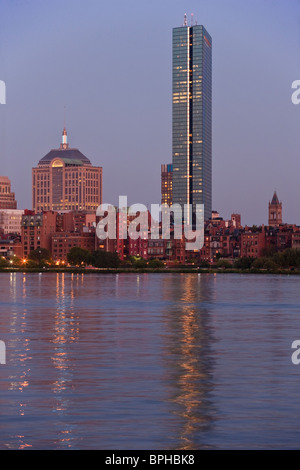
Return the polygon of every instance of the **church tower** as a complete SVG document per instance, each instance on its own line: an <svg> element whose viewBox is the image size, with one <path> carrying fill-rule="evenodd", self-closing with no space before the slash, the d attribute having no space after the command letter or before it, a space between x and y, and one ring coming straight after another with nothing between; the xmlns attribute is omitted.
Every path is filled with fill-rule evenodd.
<svg viewBox="0 0 300 470"><path fill-rule="evenodd" d="M282 224L282 202L279 201L276 191L275 191L271 202L269 202L269 215L268 224L270 227L274 227L278 226Z"/></svg>

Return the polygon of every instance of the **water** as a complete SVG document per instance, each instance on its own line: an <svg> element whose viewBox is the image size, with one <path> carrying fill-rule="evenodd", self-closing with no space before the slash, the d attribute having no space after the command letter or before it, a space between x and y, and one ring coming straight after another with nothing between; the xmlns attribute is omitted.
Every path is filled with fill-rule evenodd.
<svg viewBox="0 0 300 470"><path fill-rule="evenodd" d="M239 449L262 448L300 449L300 366L293 365L291 359L293 341L300 338L300 277L256 275L138 274L102 275L1 273L0 278L0 340L5 341L7 350L6 365L0 365L0 449L202 449Z"/></svg>

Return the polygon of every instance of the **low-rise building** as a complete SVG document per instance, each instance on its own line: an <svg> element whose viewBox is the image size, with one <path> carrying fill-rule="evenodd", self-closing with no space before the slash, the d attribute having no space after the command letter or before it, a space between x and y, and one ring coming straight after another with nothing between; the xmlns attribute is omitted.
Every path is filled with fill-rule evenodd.
<svg viewBox="0 0 300 470"><path fill-rule="evenodd" d="M3 232L5 234L21 234L21 226L22 216L25 212L23 210L11 209L0 209L0 228Z"/></svg>

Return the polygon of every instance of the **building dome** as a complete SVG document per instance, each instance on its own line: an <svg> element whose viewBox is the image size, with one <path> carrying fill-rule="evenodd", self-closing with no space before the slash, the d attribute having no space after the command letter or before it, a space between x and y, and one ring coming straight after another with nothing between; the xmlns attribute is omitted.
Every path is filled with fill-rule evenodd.
<svg viewBox="0 0 300 470"><path fill-rule="evenodd" d="M76 148L69 148L67 141L67 132L65 127L62 134L62 142L59 149L53 149L47 154L39 161L38 166L50 165L51 162L56 159L61 159L66 166L74 166L91 165L90 160Z"/></svg>
<svg viewBox="0 0 300 470"><path fill-rule="evenodd" d="M38 165L50 165L51 162L56 159L60 159L67 165L76 165L74 166L83 165L92 165L89 159L77 149L67 148L69 149L53 149L39 161Z"/></svg>

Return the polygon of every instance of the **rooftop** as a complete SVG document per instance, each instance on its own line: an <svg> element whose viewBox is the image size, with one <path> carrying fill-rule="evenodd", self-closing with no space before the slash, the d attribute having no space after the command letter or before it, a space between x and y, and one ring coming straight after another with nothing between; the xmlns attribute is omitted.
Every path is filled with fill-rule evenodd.
<svg viewBox="0 0 300 470"><path fill-rule="evenodd" d="M79 166L86 165L90 166L91 164L90 160L76 148L69 148L67 141L67 133L65 127L62 136L62 143L58 149L53 149L48 153L39 161L38 165L48 165L56 158L61 159L66 165L75 166Z"/></svg>

